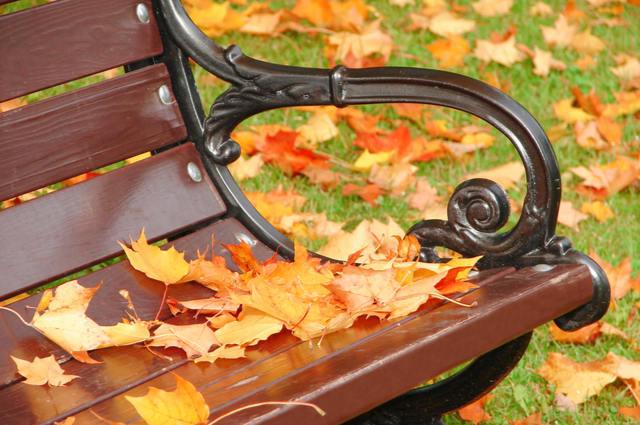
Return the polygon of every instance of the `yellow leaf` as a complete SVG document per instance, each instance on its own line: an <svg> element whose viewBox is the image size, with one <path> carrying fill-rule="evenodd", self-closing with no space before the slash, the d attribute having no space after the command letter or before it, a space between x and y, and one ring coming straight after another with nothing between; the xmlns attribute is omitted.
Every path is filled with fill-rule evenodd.
<svg viewBox="0 0 640 425"><path fill-rule="evenodd" d="M272 36L278 32L276 30L282 15L282 10L275 13L258 13L250 15L240 29L240 31L246 33Z"/></svg>
<svg viewBox="0 0 640 425"><path fill-rule="evenodd" d="M515 36L511 36L506 40L501 42L495 43L489 40L478 40L476 47L473 53L475 56L483 61L488 62L493 61L503 65L509 67L515 63L525 59L526 55L515 46Z"/></svg>
<svg viewBox="0 0 640 425"><path fill-rule="evenodd" d="M471 20L461 18L451 12L445 11L435 15L429 20L428 27L430 31L445 38L466 33L472 31L475 27L475 22Z"/></svg>
<svg viewBox="0 0 640 425"><path fill-rule="evenodd" d="M218 359L234 359L241 358L245 357L245 347L237 346L221 346L213 351L195 359L195 363L205 362L214 363Z"/></svg>
<svg viewBox="0 0 640 425"><path fill-rule="evenodd" d="M448 68L456 67L464 65L464 58L470 50L469 42L458 34L445 39L439 39L427 45L427 48L438 61L438 63L441 67Z"/></svg>
<svg viewBox="0 0 640 425"><path fill-rule="evenodd" d="M215 336L222 345L253 345L260 341L268 338L268 337L281 331L283 326L283 322L258 310L249 307L245 307L241 315L240 320L227 323L219 329L215 331Z"/></svg>
<svg viewBox="0 0 640 425"><path fill-rule="evenodd" d="M185 351L187 357L201 356L207 354L212 345L219 345L213 330L206 323L187 325L174 325L166 323L162 323L154 332L154 338L148 345L152 346L177 347Z"/></svg>
<svg viewBox="0 0 640 425"><path fill-rule="evenodd" d="M607 385L616 380L616 375L608 371L604 371L592 362L588 363L578 363L559 353L550 353L546 361L537 371L544 379L556 385L556 391L565 395L575 403L578 404L582 403L592 396L597 394Z"/></svg>
<svg viewBox="0 0 640 425"><path fill-rule="evenodd" d="M110 340L110 344L107 346L117 346L130 345L144 341L150 337L150 333L148 329L148 325L146 322L138 321L126 323L122 322L112 326L102 326L103 329Z"/></svg>
<svg viewBox="0 0 640 425"><path fill-rule="evenodd" d="M510 10L513 4L513 0L479 0L472 4L473 9L482 16L486 17L490 17L503 15L507 14Z"/></svg>
<svg viewBox="0 0 640 425"><path fill-rule="evenodd" d="M514 187L516 183L520 181L524 174L524 167L520 161L514 161L488 170L466 175L465 180L476 178L485 178L496 182L506 190Z"/></svg>
<svg viewBox="0 0 640 425"><path fill-rule="evenodd" d="M142 272L150 278L160 281L166 284L173 284L179 282L189 271L189 265L184 259L184 253L178 252L173 246L167 250L163 250L155 245L149 245L147 241L143 230L141 231L139 239L131 242L132 249L119 242L132 266L137 270Z"/></svg>
<svg viewBox="0 0 640 425"><path fill-rule="evenodd" d="M611 209L603 202L599 201L595 201L593 202L585 202L581 207L581 212L588 214L595 218L600 222L606 221L614 217L615 215Z"/></svg>
<svg viewBox="0 0 640 425"><path fill-rule="evenodd" d="M581 121L588 121L593 119L594 117L583 110L572 106L573 99L563 99L553 104L553 109L556 116L557 117L564 122L569 123L573 123Z"/></svg>
<svg viewBox="0 0 640 425"><path fill-rule="evenodd" d="M372 153L366 150L358 157L353 165L353 169L359 171L369 171L374 164L382 164L388 162L393 155L394 155L394 151L385 151L377 153Z"/></svg>
<svg viewBox="0 0 640 425"><path fill-rule="evenodd" d="M239 182L249 178L256 177L264 165L264 161L261 154L256 154L246 159L242 156L232 163L228 165L228 168L235 180Z"/></svg>
<svg viewBox="0 0 640 425"><path fill-rule="evenodd" d="M338 129L332 120L330 115L322 111L321 111L314 114L307 122L307 123L297 128L298 131L308 145L313 148L319 143L332 139L338 135Z"/></svg>
<svg viewBox="0 0 640 425"><path fill-rule="evenodd" d="M599 38L591 34L590 30L587 30L575 35L571 41L571 47L577 51L581 53L588 54L595 54L603 50L606 46L603 41Z"/></svg>
<svg viewBox="0 0 640 425"><path fill-rule="evenodd" d="M548 27L542 26L541 28L545 42L548 46L568 47L577 33L577 27L569 23L567 19L564 15L560 15L554 24L554 27Z"/></svg>
<svg viewBox="0 0 640 425"><path fill-rule="evenodd" d="M204 397L197 391L194 385L179 376L174 374L176 380L177 386L174 391L165 391L154 387L150 387L148 393L144 396L139 397L125 396L125 399L131 403L139 414L148 425L201 425L207 422L209 414L209 408L205 401Z"/></svg>
<svg viewBox="0 0 640 425"><path fill-rule="evenodd" d="M48 384L51 386L62 386L74 379L79 377L74 375L66 375L64 371L56 361L54 356L53 355L43 358L35 357L33 361L31 362L12 356L10 356L16 364L19 374L26 378L23 382L30 385L41 385Z"/></svg>

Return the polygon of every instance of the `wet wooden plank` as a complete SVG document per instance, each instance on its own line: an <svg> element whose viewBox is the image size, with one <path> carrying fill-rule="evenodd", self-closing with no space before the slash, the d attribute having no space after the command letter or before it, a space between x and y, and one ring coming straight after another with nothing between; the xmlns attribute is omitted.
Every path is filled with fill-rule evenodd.
<svg viewBox="0 0 640 425"><path fill-rule="evenodd" d="M99 262L121 253L117 240L128 240L129 236L137 236L143 226L150 240L162 238L223 214L227 209L205 172L194 146L188 143L110 173L19 205L0 211L0 232L4 241L0 246L0 298L9 296ZM187 175L187 165L190 161L200 167L203 177L202 182L195 182Z"/></svg>
<svg viewBox="0 0 640 425"><path fill-rule="evenodd" d="M0 101L6 100L145 58L160 54L163 50L156 21L152 11L150 0L61 0L41 6L0 16L0 33L3 41L0 45L0 76ZM149 12L149 23L141 23L136 16L136 6L140 3L145 4Z"/></svg>
<svg viewBox="0 0 640 425"><path fill-rule="evenodd" d="M176 102L165 106L158 97L158 90L161 85L172 86L165 66L161 64L146 68L71 92L0 114L0 199L7 199L159 147L186 139L187 133Z"/></svg>
<svg viewBox="0 0 640 425"><path fill-rule="evenodd" d="M227 424L245 423L260 424L336 424L356 416L463 362L482 354L588 301L591 295L591 279L587 268L577 265L562 265L549 272L538 272L526 269L498 279L462 298L466 302L478 301L478 306L469 309L449 304L428 312L421 312L389 324L378 324L375 320L361 321L353 328L326 336L319 347L314 344L298 344L281 352L269 354L250 351L251 364L235 372L223 369L225 364L202 367L189 362L173 371L195 384L205 397L214 417L238 407L256 402L272 400L302 400L315 403L328 413L322 418L310 409L295 407L267 407L244 412L220 423ZM92 407L100 415L127 423L140 423L137 414L124 399L124 395L144 395L149 387L173 388L173 376L163 375L127 392ZM80 423L96 423L88 411L77 414Z"/></svg>

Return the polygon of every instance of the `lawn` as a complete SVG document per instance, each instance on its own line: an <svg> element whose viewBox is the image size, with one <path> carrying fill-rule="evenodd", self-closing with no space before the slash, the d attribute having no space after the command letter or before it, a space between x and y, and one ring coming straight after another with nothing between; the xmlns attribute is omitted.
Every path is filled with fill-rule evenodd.
<svg viewBox="0 0 640 425"><path fill-rule="evenodd" d="M559 344L550 337L547 326L535 331L533 340L523 360L510 376L494 390L485 410L494 417L487 423L504 424L541 411L544 423L569 424L629 424L635 422L618 414L618 407L636 405L633 397L625 385L612 385L571 412L555 408L553 388L534 372L545 360L549 352L563 352L578 362L601 358L609 351L640 361L635 342L625 342L613 337L601 337L595 343L584 345ZM619 81L609 69L616 65L615 56L620 53L638 54L640 35L635 29L640 22L640 8L625 4L622 16L629 26L593 26L593 33L606 43L606 49L598 54L594 68L583 70L574 64L580 55L568 49L552 49L553 55L567 64L566 71L553 71L546 77L535 76L531 60L526 60L508 67L494 63L485 64L470 54L465 57L464 65L451 70L476 78L483 78L488 72L510 84L509 94L528 109L547 130L560 123L550 106L561 99L573 97L569 88L577 85L584 93L594 89L605 103L613 101L613 93L621 90ZM275 167L266 165L258 176L243 182L245 190L269 191L280 185L294 188L308 199L307 211L326 212L330 220L345 222L352 227L364 219L391 216L405 228L413 224L416 217L402 197L382 196L373 207L354 196L344 197L339 188L324 192L303 177L290 178ZM640 196L636 185L606 198L616 217L603 223L591 218L580 223L578 231L559 225L558 233L568 236L577 248L585 252L593 251L606 260L615 264L625 257L631 257L634 274L640 270ZM328 67L323 51L322 36L287 32L277 37L264 37L232 32L215 39L222 45L237 44L250 56L285 64L316 67ZM382 16L382 28L392 35L396 47L387 65L438 68L438 62L424 47L439 37L428 31L406 32L409 12L419 9L415 6L396 7L387 1L368 0ZM535 1L517 1L507 15L487 18L476 14L467 1L459 1L459 5L468 7L464 17L477 21L476 30L464 35L470 41L488 38L492 32L502 33L512 24L517 29L516 40L521 43L546 49L540 26L551 26L565 6L563 1L547 1L555 13L549 16L532 16L528 11ZM571 167L611 161L618 153L629 154L637 150L640 124L633 116L621 120L624 124L622 144L616 151L605 152L585 149L577 145L572 131L554 142L563 177L563 198L579 205L589 199L573 190L579 180L568 171ZM488 150L479 151L464 161L443 158L420 164L418 174L427 177L440 194L447 194L468 173L487 169L517 158L515 151L504 138ZM636 292L630 292L603 318L606 322L623 329L634 339L639 336L640 326L635 320L627 320L640 297ZM350 144L355 134L346 126L340 126L340 135L324 144L320 149L351 163L361 151ZM266 123L281 123L295 128L307 120L310 114L293 110L283 110L263 114L246 121L247 126ZM210 105L224 87L202 82L203 71L196 70L204 105ZM587 2L577 1L575 6L593 20L600 16ZM391 107L370 106L365 111L384 114L393 120L398 118ZM452 111L448 118L456 122L472 121L469 117ZM272 8L291 8L294 1L271 1ZM451 413L446 419L447 424L468 423ZM522 201L522 186L509 192L515 200ZM424 130L413 124L412 135L424 134ZM323 241L310 241L310 247L318 247Z"/></svg>
<svg viewBox="0 0 640 425"><path fill-rule="evenodd" d="M585 1L568 2L569 9L585 13L577 21L580 28L590 28L606 45L605 49L593 55L594 65L584 70L575 63L585 56L567 48L549 48L544 41L540 26L552 26L567 5L564 1L546 0L554 13L536 17L529 12L535 1L516 1L508 14L486 18L474 12L470 1L460 0L455 5L460 14L476 22L476 29L463 35L473 49L476 41L489 38L493 32L502 34L513 26L517 43L552 51L553 56L566 64L565 71L552 70L545 78L534 74L531 60L527 59L509 66L483 62L470 53L464 57L464 64L448 70L485 80L490 76L508 85L508 93L530 111L547 131L552 129L554 146L562 173L563 199L572 202L576 208L592 199L575 189L581 180L569 171L573 167L608 163L621 154L638 159L640 124L637 114L615 118L623 127L621 143L613 149L597 151L578 146L571 124L558 131L561 123L551 105L562 99L573 97L571 87L578 87L584 94L594 90L605 104L615 102L614 93L623 90L620 80L612 72L618 54L623 53L638 57L640 53L640 6L611 2L599 9ZM546 424L630 424L635 422L618 413L620 406L635 406L636 402L628 387L619 383L611 385L572 411L560 409L554 404L554 388L535 372L551 352L560 352L579 362L600 359L610 352L640 361L636 340L640 335L640 326L634 316L640 299L640 292L631 291L612 307L603 321L626 331L630 341L603 335L592 343L577 345L559 343L551 337L547 326L537 329L526 355L510 376L495 389L485 409L493 417L485 423L506 424L538 412ZM420 212L409 207L407 196L382 195L372 205L357 197L342 195L342 184L325 191L302 176L290 176L274 165L265 164L258 175L240 183L245 190L267 192L279 187L292 188L307 199L304 212L325 213L329 220L345 223L345 229L351 230L364 219L393 217L405 230L421 218ZM634 277L640 272L640 184L635 183L605 198L615 217L601 223L592 217L579 223L577 229L559 225L558 234L569 236L576 248L584 252L594 252L614 265L630 256ZM278 63L312 67L328 67L323 40L327 35L287 31L275 36L261 36L231 31L214 38L220 45L238 44L248 56ZM395 46L386 65L439 68L438 62L425 46L441 38L428 30L408 31L410 13L419 11L423 6L419 0L400 7L387 0L365 0L379 15L382 30L391 35ZM517 159L517 154L507 139L494 131L494 145L458 159L444 157L417 163L417 176L424 176L445 200L466 174L486 170ZM334 170L357 182L364 182L366 176L348 169L345 164L352 163L363 150L352 145L356 133L344 122L338 124L339 134L318 146L318 150L334 158ZM249 119L240 128L247 129L259 124L281 124L296 128L308 121L313 113L292 109L267 112ZM360 108L370 114L383 114L380 127L391 129L400 124L408 126L413 137L428 136L424 127L403 118L389 105L375 105ZM223 82L212 80L202 69L194 67L203 103L207 109L226 88ZM445 120L452 126L481 123L476 119L459 112L427 107L432 117ZM29 102L102 79L95 76L27 97ZM526 187L522 181L508 191L515 204L522 203ZM295 0L262 0L275 10L291 10ZM310 249L319 249L327 242L326 238L301 238ZM444 419L447 424L468 424L454 412ZM5 6L5 13L31 5L29 0ZM598 19L622 19L625 25L612 25L615 21L598 22ZM515 211L510 219L511 225L518 220ZM233 6L243 11L247 6Z"/></svg>

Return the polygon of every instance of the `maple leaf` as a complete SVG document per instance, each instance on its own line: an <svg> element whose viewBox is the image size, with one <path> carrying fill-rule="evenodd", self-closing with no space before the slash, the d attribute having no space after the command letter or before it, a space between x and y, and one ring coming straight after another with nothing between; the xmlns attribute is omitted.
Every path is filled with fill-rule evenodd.
<svg viewBox="0 0 640 425"><path fill-rule="evenodd" d="M515 63L525 59L525 54L516 47L516 43L515 36L512 35L504 41L494 42L490 40L478 40L473 55L483 61L488 62L493 61L508 67Z"/></svg>
<svg viewBox="0 0 640 425"><path fill-rule="evenodd" d="M198 259L192 260L189 264L189 273L182 278L181 282L195 281L211 289L221 292L223 292L229 288L237 285L239 281L239 274L228 269L224 257L213 255L210 261L205 259L203 255L198 255Z"/></svg>
<svg viewBox="0 0 640 425"><path fill-rule="evenodd" d="M518 48L531 57L534 65L534 74L541 76L546 77L552 69L562 71L566 69L566 64L563 62L554 58L550 52L535 47L533 51L522 45L518 45Z"/></svg>
<svg viewBox="0 0 640 425"><path fill-rule="evenodd" d="M319 250L319 254L342 261L346 261L351 254L365 248L357 262L366 262L369 255L375 251L376 241L384 239L385 237L404 236L404 232L400 226L392 219L388 219L387 225L377 220L364 220L351 232L344 232L333 237L329 241L327 245Z"/></svg>
<svg viewBox="0 0 640 425"><path fill-rule="evenodd" d="M335 63L339 61L347 66L359 68L373 65L382 66L389 60L393 46L393 41L390 35L380 29L380 19L369 23L360 33L344 32L334 33L327 38L327 42L329 47L328 56L331 63Z"/></svg>
<svg viewBox="0 0 640 425"><path fill-rule="evenodd" d="M310 147L314 147L319 143L332 139L338 135L338 129L329 114L323 111L320 111L313 114L311 118L303 125L296 129Z"/></svg>
<svg viewBox="0 0 640 425"><path fill-rule="evenodd" d="M473 3L472 6L475 11L482 16L486 17L490 17L503 15L509 12L513 4L513 0L480 0Z"/></svg>
<svg viewBox="0 0 640 425"><path fill-rule="evenodd" d="M557 117L564 122L569 123L575 123L581 121L588 121L594 119L593 115L590 114L579 108L573 107L573 99L563 99L553 104L553 109L556 116Z"/></svg>
<svg viewBox="0 0 640 425"><path fill-rule="evenodd" d="M573 332L566 332L560 329L555 323L551 323L549 329L551 337L556 341L564 343L583 344L590 343L596 340L601 333L602 324L599 321L590 325L585 326Z"/></svg>
<svg viewBox="0 0 640 425"><path fill-rule="evenodd" d="M459 409L458 408L458 413L462 419L472 422L475 425L489 420L492 418L484 409L485 404L494 396L487 394L475 401Z"/></svg>
<svg viewBox="0 0 640 425"><path fill-rule="evenodd" d="M468 41L459 35L455 35L448 38L437 40L425 46L438 61L439 66L445 68L451 68L465 65L464 64L464 58L470 51L470 46Z"/></svg>
<svg viewBox="0 0 640 425"><path fill-rule="evenodd" d="M354 141L354 145L362 148L371 153L383 153L387 154L395 150L397 157L404 157L410 152L412 141L410 131L406 126L402 125L396 128L393 132L382 134L378 132L358 132Z"/></svg>
<svg viewBox="0 0 640 425"><path fill-rule="evenodd" d="M453 13L446 11L444 11L433 16L428 22L428 29L435 34L446 38L457 35L461 35L475 29L475 22L471 20L461 18Z"/></svg>
<svg viewBox="0 0 640 425"><path fill-rule="evenodd" d="M189 265L184 259L184 253L178 252L174 247L164 250L157 246L148 244L144 231L143 229L137 241L130 240L132 248L128 248L125 244L118 242L124 251L131 265L137 270L142 272L150 278L156 280L163 282L167 285L177 283L189 272Z"/></svg>
<svg viewBox="0 0 640 425"><path fill-rule="evenodd" d="M597 199L603 199L624 189L636 181L640 174L640 165L634 160L630 158L622 156L618 156L614 161L604 165L592 165L587 168L582 166L571 168L570 171L583 179L578 188L579 191Z"/></svg>
<svg viewBox="0 0 640 425"><path fill-rule="evenodd" d="M624 297L634 285L634 281L631 276L632 269L631 264L631 257L624 257L618 264L614 266L609 262L603 259L594 252L590 252L591 258L598 263L608 277L611 288L612 302L614 302Z"/></svg>
<svg viewBox="0 0 640 425"><path fill-rule="evenodd" d="M617 123L610 118L605 116L599 116L596 122L597 129L599 133L603 136L606 141L612 145L616 145L620 144L622 137L622 127Z"/></svg>
<svg viewBox="0 0 640 425"><path fill-rule="evenodd" d="M273 13L254 13L247 17L243 25L239 28L240 32L251 34L264 35L272 36L282 31L278 30L278 28L283 14L283 10Z"/></svg>
<svg viewBox="0 0 640 425"><path fill-rule="evenodd" d="M374 164L383 164L387 162L391 159L394 154L394 151L384 151L376 153L372 153L366 150L357 158L352 167L354 170L359 171L365 172L370 171Z"/></svg>
<svg viewBox="0 0 640 425"><path fill-rule="evenodd" d="M618 116L634 114L640 110L640 90L636 91L615 93L616 102L605 106L602 114L607 117L613 118Z"/></svg>
<svg viewBox="0 0 640 425"><path fill-rule="evenodd" d="M188 358L205 355L213 345L219 345L213 330L206 323L187 325L174 325L166 323L162 323L154 332L153 340L147 344L151 346L170 347L176 347L184 350Z"/></svg>
<svg viewBox="0 0 640 425"><path fill-rule="evenodd" d="M389 192L393 195L401 195L405 193L408 188L414 186L415 178L415 174L418 168L408 163L400 163L396 164L380 166L376 164L371 168L368 178L369 182L377 186L383 190Z"/></svg>
<svg viewBox="0 0 640 425"><path fill-rule="evenodd" d="M577 231L579 230L578 225L581 221L585 220L588 216L580 211L574 208L573 204L568 201L561 201L559 210L558 215L558 223L562 224L573 229L573 230Z"/></svg>
<svg viewBox="0 0 640 425"><path fill-rule="evenodd" d="M532 6L529 10L529 13L534 16L543 16L552 15L553 13L553 9L547 4L541 1L538 1L537 3Z"/></svg>
<svg viewBox="0 0 640 425"><path fill-rule="evenodd" d="M316 153L310 150L301 148L297 148L295 144L299 133L281 130L273 135L266 135L265 140L256 142L256 147L263 155L264 162L275 164L288 174L297 174L309 166L324 168L328 167L327 157Z"/></svg>
<svg viewBox="0 0 640 425"><path fill-rule="evenodd" d="M606 46L603 41L599 38L591 34L590 29L582 32L575 35L572 39L570 43L571 47L575 50L581 53L590 54L595 54L603 50Z"/></svg>
<svg viewBox="0 0 640 425"><path fill-rule="evenodd" d="M206 362L213 363L219 359L234 359L241 358L245 357L245 347L237 346L220 346L213 351L195 359L195 363Z"/></svg>
<svg viewBox="0 0 640 425"><path fill-rule="evenodd" d="M542 422L542 414L539 412L537 412L532 414L525 418L513 421L510 421L510 425L543 425Z"/></svg>
<svg viewBox="0 0 640 425"><path fill-rule="evenodd" d="M421 210L425 209L428 205L438 203L442 200L440 196L438 196L436 189L432 187L428 180L423 177L416 178L415 192L409 197L408 202L409 207Z"/></svg>
<svg viewBox="0 0 640 425"><path fill-rule="evenodd" d="M239 320L227 323L215 331L215 335L218 341L223 345L253 345L266 338L281 331L284 325L282 321L267 314L262 311L255 308L245 306L239 316Z"/></svg>
<svg viewBox="0 0 640 425"><path fill-rule="evenodd" d="M63 386L70 381L79 377L74 375L66 375L64 371L60 366L53 355L48 357L40 358L36 356L32 362L12 356L9 357L15 362L19 374L26 378L23 383L31 385L43 385L47 384L50 386Z"/></svg>
<svg viewBox="0 0 640 425"><path fill-rule="evenodd" d="M340 276L332 281L329 287L334 294L344 303L351 312L355 312L368 309L374 304L383 306L391 301L400 287L400 283L394 279L394 271L390 269L381 271L375 270L369 270L353 266L347 266L343 270Z"/></svg>
<svg viewBox="0 0 640 425"><path fill-rule="evenodd" d="M228 168L235 180L239 182L249 178L255 177L261 171L264 161L261 154L257 154L246 159L242 156L232 163L228 165Z"/></svg>
<svg viewBox="0 0 640 425"><path fill-rule="evenodd" d="M205 4L201 2L187 1L185 5L188 12L189 16L198 27L206 34L211 37L217 37L229 31L241 28L246 22L246 18L245 14L240 13L231 8L228 2L219 3L209 2Z"/></svg>
<svg viewBox="0 0 640 425"><path fill-rule="evenodd" d="M471 174L464 175L464 179L466 180L474 178L485 178L494 181L506 190L514 187L517 182L519 182L524 174L524 167L520 161L515 161L487 170Z"/></svg>
<svg viewBox="0 0 640 425"><path fill-rule="evenodd" d="M550 46L566 47L570 45L577 32L577 27L569 23L567 19L564 15L560 15L554 24L554 27L550 27L542 26L541 29L545 43Z"/></svg>
<svg viewBox="0 0 640 425"><path fill-rule="evenodd" d="M369 13L369 8L363 0L297 0L292 12L296 16L300 18L306 19L315 25L323 28L327 28L335 30L361 30Z"/></svg>
<svg viewBox="0 0 640 425"><path fill-rule="evenodd" d="M640 77L640 60L634 57L624 54L620 54L622 55L617 55L615 59L618 66L611 68L612 73L617 76L620 80L624 81L628 81Z"/></svg>
<svg viewBox="0 0 640 425"><path fill-rule="evenodd" d="M604 203L600 201L595 201L593 202L586 202L581 205L580 211L586 214L590 215L600 222L604 222L616 216L613 211Z"/></svg>
<svg viewBox="0 0 640 425"><path fill-rule="evenodd" d="M278 224L277 228L286 234L301 238L316 239L320 237L330 237L340 232L342 228L343 223L335 222L328 220L325 213L315 214L317 213L300 213L282 216Z"/></svg>
<svg viewBox="0 0 640 425"><path fill-rule="evenodd" d="M164 425L168 424L185 425L200 425L207 422L209 415L209 408L202 394L198 392L193 384L174 373L176 381L176 389L173 391L166 391L153 387L149 387L147 394L141 397L125 396L126 400L133 405L137 412L148 425Z"/></svg>

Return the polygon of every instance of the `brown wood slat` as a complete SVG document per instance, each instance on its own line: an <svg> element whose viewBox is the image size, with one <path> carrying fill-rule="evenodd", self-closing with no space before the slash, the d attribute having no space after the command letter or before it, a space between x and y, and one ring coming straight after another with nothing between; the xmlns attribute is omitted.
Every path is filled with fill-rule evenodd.
<svg viewBox="0 0 640 425"><path fill-rule="evenodd" d="M0 423L25 424L42 424L49 423L83 410L186 364L187 360L179 350L174 350L173 361L166 361L139 347L125 347L98 351L93 356L105 362L101 365L85 365L72 360L64 364L64 369L69 373L80 376L78 385L61 388L31 387L16 382L15 366L7 357L12 355L24 358L54 354L58 359L70 357L53 344L23 325L16 319L3 313L1 317L4 325L0 338L5 338L13 348L7 349L0 347L0 359L7 359L1 369L3 379L9 379L0 393ZM153 318L162 292L162 285L150 280L131 269L125 261L80 280L86 286L93 285L97 279L106 283L97 294L88 314L100 323L113 323L123 314L124 302L116 293L121 288L128 288L136 306L136 310L145 318ZM263 343L251 352L250 359L222 362L206 368L207 376L211 380L222 379L229 374L242 374L245 369L264 359L287 351L302 342L288 334L281 334ZM216 252L222 255L228 254L220 243L235 243L242 238L241 234L249 235L248 231L235 220L229 218L176 241L177 248L192 253L198 248L203 249L210 243L212 232L216 237ZM204 294L207 290L197 285L177 285L170 288L176 298L183 299ZM28 318L33 313L27 306L37 304L38 297L11 305ZM267 259L273 252L258 242L254 249L258 258ZM492 281L513 271L509 269L492 273ZM163 317L170 315L165 310Z"/></svg>
<svg viewBox="0 0 640 425"><path fill-rule="evenodd" d="M205 368L189 362L173 371L195 384L211 407L212 418L238 407L256 402L271 400L302 400L315 403L328 413L322 418L310 409L295 407L252 409L229 418L220 424L337 424L356 416L461 363L479 355L548 321L588 301L591 295L591 279L587 268L577 265L562 265L549 272L536 272L530 269L522 270L486 285L463 298L465 302L478 301L477 307L467 309L449 304L432 311L415 314L391 324L380 325L373 320L358 323L354 328L325 337L320 347L309 344L298 344L285 351L268 354L257 350L250 353L251 364L236 371L224 369L227 363ZM175 384L172 375L163 375L127 392L92 407L93 411L110 419L130 423L142 423L131 405L124 400L125 395L144 395L150 386L172 389ZM76 415L79 424L99 423L87 410Z"/></svg>
<svg viewBox="0 0 640 425"><path fill-rule="evenodd" d="M0 212L0 232L2 239L0 246L0 298L9 296L103 260L121 252L116 242L134 236L144 227L149 238L156 239L185 229L195 224L223 214L227 208L207 176L193 145L188 143L121 169ZM198 183L189 178L186 167L189 162L197 164L202 171L203 179Z"/></svg>
<svg viewBox="0 0 640 425"><path fill-rule="evenodd" d="M0 32L2 39L0 46L0 101L16 97L141 59L161 54L163 50L156 21L151 8L151 0L61 0L34 8L0 16ZM146 25L137 19L135 7L139 3L144 3L149 10L150 20Z"/></svg>
<svg viewBox="0 0 640 425"><path fill-rule="evenodd" d="M173 351L173 361L165 360L140 347L126 347L97 351L93 356L104 361L102 365L85 365L72 360L65 363L63 367L81 377L77 386L60 388L33 387L16 382L16 369L9 355L25 358L54 354L58 360L69 359L68 355L36 332L26 327L11 315L0 311L0 336L5 342L0 348L0 386L0 424L23 424L50 423L67 412L85 408L140 383L178 367L186 362L183 354L177 350ZM162 295L163 285L146 277L133 269L124 261L80 279L83 285L92 286L99 281L105 282L90 306L88 314L100 324L114 324L122 315L126 305L117 292L121 289L128 289L140 316L146 319L153 319ZM246 229L236 219L227 219L208 226L173 242L177 249L187 251L187 257L192 257L197 249L203 250L210 247L212 233L216 239L215 252L228 258L228 252L220 244L238 243L244 234L254 241ZM170 286L170 296L179 299L191 299L208 295L212 292L200 285L190 284ZM12 304L10 307L29 319L34 311L26 307L38 304L38 296ZM254 250L256 256L263 259L269 258L274 252L257 241ZM166 308L160 316L164 318L171 316ZM241 363L234 363L233 367L243 367Z"/></svg>
<svg viewBox="0 0 640 425"><path fill-rule="evenodd" d="M6 199L118 161L186 138L186 130L176 102L165 106L158 97L158 88L163 85L171 86L168 73L164 65L158 64L84 88L0 114L0 199Z"/></svg>

